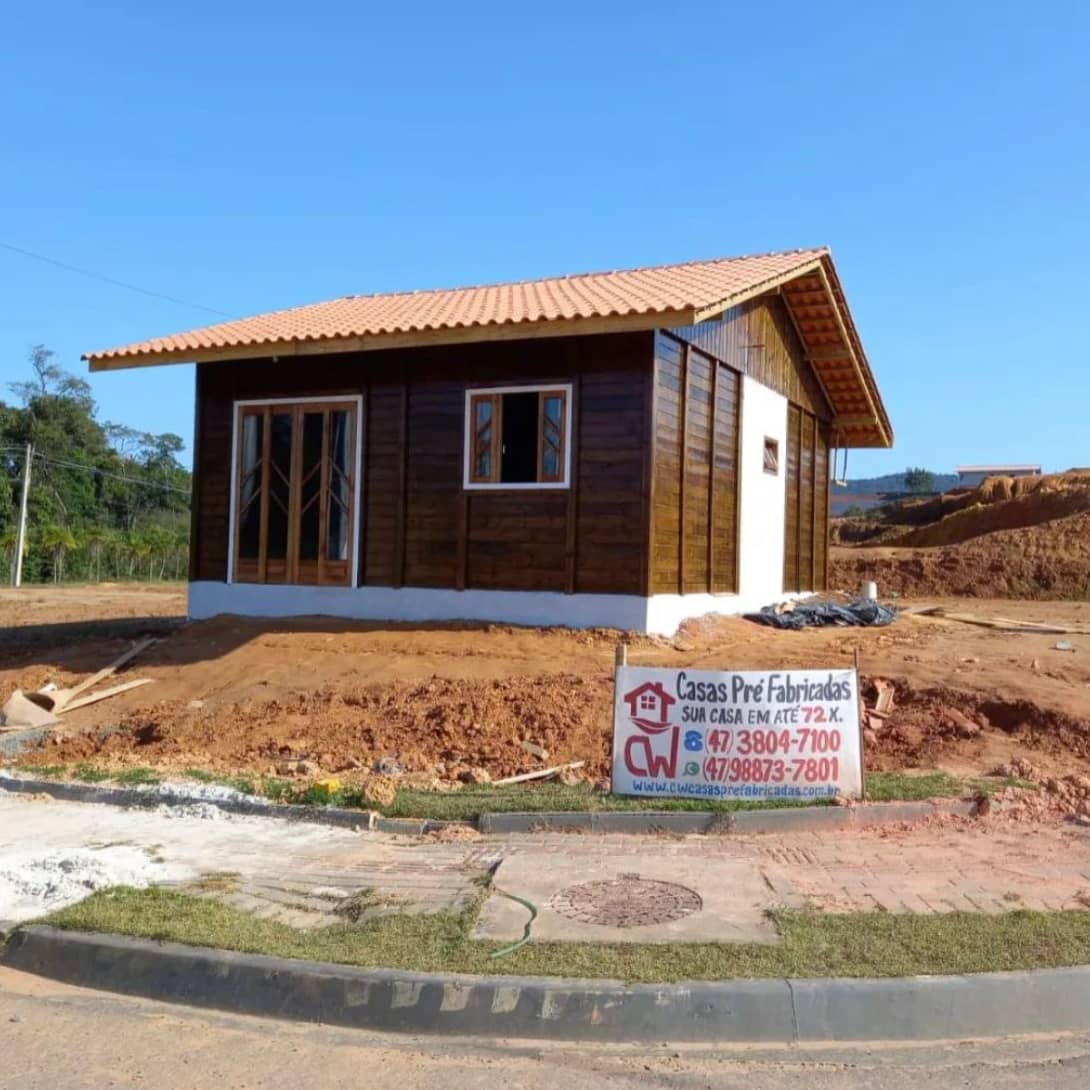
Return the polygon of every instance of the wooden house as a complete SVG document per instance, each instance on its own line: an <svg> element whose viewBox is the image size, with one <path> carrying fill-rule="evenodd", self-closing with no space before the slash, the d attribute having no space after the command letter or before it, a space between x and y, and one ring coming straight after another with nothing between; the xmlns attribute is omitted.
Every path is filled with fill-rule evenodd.
<svg viewBox="0 0 1090 1090"><path fill-rule="evenodd" d="M747 610L827 586L829 477L835 448L890 446L892 430L828 251L817 249L451 290L358 296L252 317L88 355L92 372L196 362L196 402L189 610L194 618L224 613L270 616L318 614L398 620L470 619L672 632L686 616Z"/></svg>

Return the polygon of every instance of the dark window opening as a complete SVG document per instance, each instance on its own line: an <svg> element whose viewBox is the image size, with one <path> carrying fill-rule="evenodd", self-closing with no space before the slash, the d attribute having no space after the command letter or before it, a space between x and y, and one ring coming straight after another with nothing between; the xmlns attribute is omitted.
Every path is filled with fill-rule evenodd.
<svg viewBox="0 0 1090 1090"><path fill-rule="evenodd" d="M568 392L564 388L544 387L522 391L490 393L486 391L470 392L467 410L466 477L468 483L476 485L551 485L566 487L567 467Z"/></svg>
<svg viewBox="0 0 1090 1090"><path fill-rule="evenodd" d="M504 483L532 483L538 480L537 456L538 452L538 410L539 396L536 392L505 394L502 399L502 430L500 480Z"/></svg>

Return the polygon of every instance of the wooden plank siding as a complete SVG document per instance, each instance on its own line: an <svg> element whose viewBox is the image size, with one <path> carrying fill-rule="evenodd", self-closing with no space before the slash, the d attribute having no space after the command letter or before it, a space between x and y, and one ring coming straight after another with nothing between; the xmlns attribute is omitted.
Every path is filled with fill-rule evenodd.
<svg viewBox="0 0 1090 1090"><path fill-rule="evenodd" d="M713 593L734 593L738 592L739 492L739 478L741 391L741 375L720 363L716 363L717 371L713 466L713 483L711 501L713 533L711 537L711 562L712 578L711 589Z"/></svg>
<svg viewBox="0 0 1090 1090"><path fill-rule="evenodd" d="M740 375L745 375L780 393L788 402L787 448L780 456L786 478L784 578L784 591L826 589L828 552L829 426L833 413L804 350L783 299L777 294L758 298L726 311L719 319L668 331L679 342L714 358L726 373L736 376L736 397L740 401ZM652 572L652 583L657 586L670 585L676 574L669 568L662 573ZM715 488L728 496L738 490L736 460L733 480L726 480ZM727 503L716 516L716 524L726 524L737 507ZM716 572L716 590L725 588L721 572ZM725 406L726 419L740 419ZM660 367L664 359L661 349L655 354ZM661 541L655 560L662 556ZM656 504L656 515L663 505Z"/></svg>
<svg viewBox="0 0 1090 1090"><path fill-rule="evenodd" d="M510 341L324 356L306 362L259 360L197 365L195 500L199 529L193 544L192 578L221 581L227 578L232 410L234 400L359 395L364 396L359 583L366 585L637 594L646 593L647 517L644 488L649 477L648 398L653 335L649 332L525 341ZM462 486L465 390L476 386L571 383L573 390L571 488L528 490L465 491Z"/></svg>
<svg viewBox="0 0 1090 1090"><path fill-rule="evenodd" d="M812 415L792 405L788 411L786 472L784 591L818 591L827 589L828 571L829 450L829 428Z"/></svg>
<svg viewBox="0 0 1090 1090"><path fill-rule="evenodd" d="M815 467L815 485L814 558L815 590L828 590L828 550L830 477L829 454L829 429L818 422L815 435L814 461Z"/></svg>
<svg viewBox="0 0 1090 1090"><path fill-rule="evenodd" d="M800 451L802 411L797 405L788 405L786 455L783 460L785 480L784 547L783 590L794 591L799 589L800 526L799 522L800 488Z"/></svg>
<svg viewBox="0 0 1090 1090"><path fill-rule="evenodd" d="M648 593L728 593L738 590L737 520L740 425L740 374L661 330L655 340L653 444L655 453L651 494L651 567Z"/></svg>
<svg viewBox="0 0 1090 1090"><path fill-rule="evenodd" d="M655 340L655 394L654 443L655 449L651 539L652 547L649 593L678 593L680 589L682 434L684 346L674 338L660 334Z"/></svg>
<svg viewBox="0 0 1090 1090"><path fill-rule="evenodd" d="M762 382L788 398L792 433L781 456L789 490L784 516L789 541L784 567L785 589L826 586L830 421L832 416L781 298L774 294L731 309L719 320L679 329L321 355L305 361L260 359L197 365L195 507L190 578L219 581L227 578L232 409L235 400L363 395L359 585L616 594L737 593L739 586L739 471L743 375ZM571 385L571 474L568 488L468 490L463 487L465 391L479 386Z"/></svg>
<svg viewBox="0 0 1090 1090"><path fill-rule="evenodd" d="M833 415L811 365L806 361L805 352L783 301L779 295L760 297L725 311L720 319L668 331L680 340L700 349L739 373L752 377L824 421L831 420Z"/></svg>

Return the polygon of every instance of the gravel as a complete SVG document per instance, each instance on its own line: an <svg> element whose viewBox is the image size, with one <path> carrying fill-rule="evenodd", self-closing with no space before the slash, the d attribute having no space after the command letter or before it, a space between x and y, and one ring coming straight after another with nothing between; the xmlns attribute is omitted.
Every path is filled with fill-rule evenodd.
<svg viewBox="0 0 1090 1090"><path fill-rule="evenodd" d="M111 845L100 848L81 848L48 852L21 851L7 853L0 868L0 920L7 922L22 922L77 902L99 890L120 885L144 888L153 883L184 876L188 869L167 865L148 850L129 845Z"/></svg>

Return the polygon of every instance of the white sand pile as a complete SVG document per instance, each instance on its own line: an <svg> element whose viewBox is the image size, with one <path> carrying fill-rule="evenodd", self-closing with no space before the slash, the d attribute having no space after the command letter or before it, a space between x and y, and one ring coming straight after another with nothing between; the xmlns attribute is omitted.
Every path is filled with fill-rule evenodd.
<svg viewBox="0 0 1090 1090"><path fill-rule="evenodd" d="M9 923L26 921L79 901L99 890L122 885L140 888L181 875L180 868L169 866L142 849L127 845L114 845L100 849L86 848L38 853L28 851L7 853L0 864L0 920Z"/></svg>

